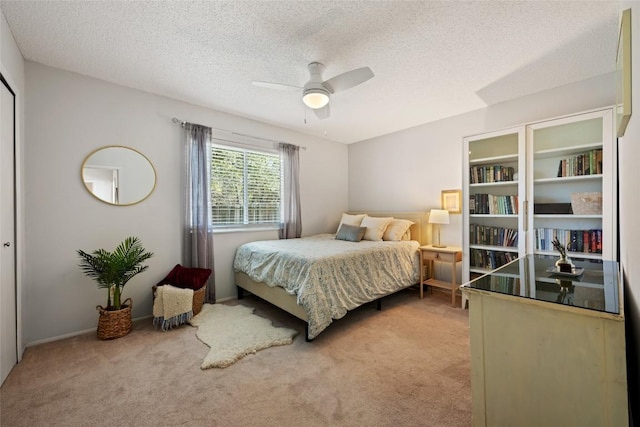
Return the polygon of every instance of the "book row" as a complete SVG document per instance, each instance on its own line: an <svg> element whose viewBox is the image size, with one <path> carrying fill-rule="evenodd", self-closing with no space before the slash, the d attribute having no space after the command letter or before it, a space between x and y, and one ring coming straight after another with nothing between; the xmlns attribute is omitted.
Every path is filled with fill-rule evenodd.
<svg viewBox="0 0 640 427"><path fill-rule="evenodd" d="M602 149L595 149L588 152L560 160L558 168L557 177L566 177L588 175L602 174Z"/></svg>
<svg viewBox="0 0 640 427"><path fill-rule="evenodd" d="M509 167L498 165L492 166L476 166L470 168L470 184L481 183L486 183L499 182L514 181L514 176L515 170L513 167Z"/></svg>
<svg viewBox="0 0 640 427"><path fill-rule="evenodd" d="M520 282L519 278L515 278L511 277L491 275L487 277L490 279L490 289L496 292L510 294L514 294L514 292L519 292L519 286Z"/></svg>
<svg viewBox="0 0 640 427"><path fill-rule="evenodd" d="M534 229L535 241L535 249L543 251L554 251L552 241L557 238L560 243L570 252L585 253L602 253L602 229L578 230L571 230L540 228Z"/></svg>
<svg viewBox="0 0 640 427"><path fill-rule="evenodd" d="M469 214L480 214L503 215L510 215L518 213L518 195L506 196L500 196L488 194L471 194L469 202Z"/></svg>
<svg viewBox="0 0 640 427"><path fill-rule="evenodd" d="M471 244L512 247L517 246L518 240L518 233L517 229L488 226L476 224L470 224L470 240Z"/></svg>
<svg viewBox="0 0 640 427"><path fill-rule="evenodd" d="M472 248L470 251L470 266L485 269L495 269L508 263L518 258L518 254L516 253L476 249Z"/></svg>

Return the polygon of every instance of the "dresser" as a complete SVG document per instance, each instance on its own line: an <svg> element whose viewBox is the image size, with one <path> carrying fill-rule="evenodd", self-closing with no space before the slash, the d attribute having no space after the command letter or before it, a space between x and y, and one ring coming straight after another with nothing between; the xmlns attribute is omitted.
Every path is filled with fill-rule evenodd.
<svg viewBox="0 0 640 427"><path fill-rule="evenodd" d="M534 255L527 255L460 287L469 299L473 426L628 426L624 312L617 262L611 261L574 261L576 269L564 275L552 271L557 258Z"/></svg>

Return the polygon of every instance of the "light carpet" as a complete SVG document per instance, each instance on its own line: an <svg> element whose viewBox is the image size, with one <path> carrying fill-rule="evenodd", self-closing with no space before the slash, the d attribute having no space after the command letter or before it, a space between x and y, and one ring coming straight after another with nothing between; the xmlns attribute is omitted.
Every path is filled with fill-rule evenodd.
<svg viewBox="0 0 640 427"><path fill-rule="evenodd" d="M274 347L244 357L228 368L200 370L200 366L209 349L196 337L196 327L181 327L160 333L149 319L134 321L133 332L116 340L99 340L94 332L27 347L22 361L16 365L0 389L0 427L175 427L295 427L468 427L472 426L469 327L468 311L451 306L450 294L435 291L420 299L417 287L383 298L381 312L373 303L352 311L325 330L310 343L304 340L305 322L248 293L243 300L226 301L223 305L242 305L256 308L255 314L271 320L274 326L291 328L299 331L292 344Z"/></svg>
<svg viewBox="0 0 640 427"><path fill-rule="evenodd" d="M229 366L246 355L255 353L260 350L274 346L291 344L297 331L287 328L279 328L272 325L271 321L253 314L254 308L240 305L232 306L217 304L204 304L201 312L192 318L189 323L197 328L196 336L210 348L202 364L200 369L221 368Z"/></svg>

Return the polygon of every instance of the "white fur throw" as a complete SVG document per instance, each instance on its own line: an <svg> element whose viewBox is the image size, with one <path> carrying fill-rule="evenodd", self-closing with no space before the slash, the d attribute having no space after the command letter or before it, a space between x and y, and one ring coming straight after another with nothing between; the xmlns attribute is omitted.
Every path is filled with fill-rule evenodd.
<svg viewBox="0 0 640 427"><path fill-rule="evenodd" d="M198 328L196 334L200 340L210 347L209 351L201 365L201 369L216 368L225 368L245 356L270 347L291 344L298 331L288 328L274 327L271 321L253 314L254 308L241 305L204 304L200 313L192 318L189 323Z"/></svg>
<svg viewBox="0 0 640 427"><path fill-rule="evenodd" d="M193 290L179 288L169 285L164 285L156 287L156 294L153 307L153 323L155 327L160 327L165 331L173 327L187 323L193 316L192 305L193 307Z"/></svg>

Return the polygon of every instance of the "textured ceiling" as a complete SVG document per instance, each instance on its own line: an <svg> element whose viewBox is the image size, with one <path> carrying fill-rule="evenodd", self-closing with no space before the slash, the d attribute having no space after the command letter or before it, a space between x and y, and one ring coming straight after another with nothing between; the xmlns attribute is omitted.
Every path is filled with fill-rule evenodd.
<svg viewBox="0 0 640 427"><path fill-rule="evenodd" d="M161 95L345 143L355 142L484 107L488 105L614 71L620 3L605 1L473 1L100 1L1 1L0 6L25 59ZM325 63L324 79L356 68L370 66L375 78L331 97L331 118L319 121L302 103L300 94L251 86L253 79L302 86L308 79L307 63L314 61Z"/></svg>

